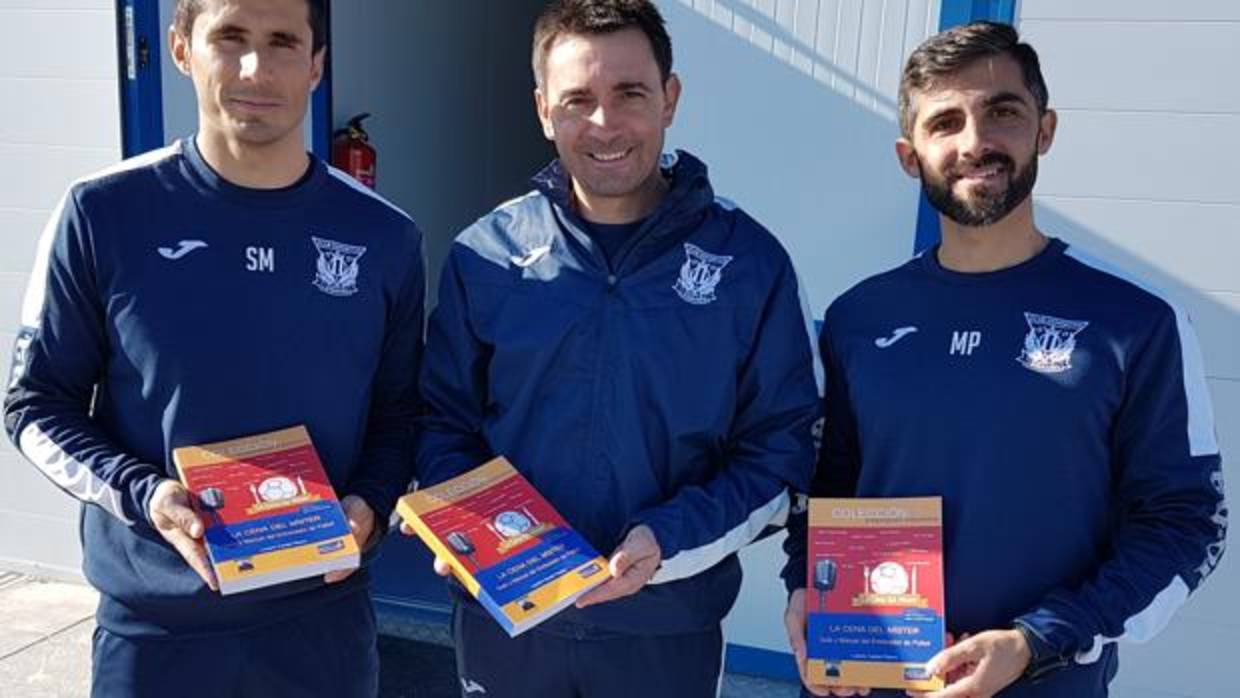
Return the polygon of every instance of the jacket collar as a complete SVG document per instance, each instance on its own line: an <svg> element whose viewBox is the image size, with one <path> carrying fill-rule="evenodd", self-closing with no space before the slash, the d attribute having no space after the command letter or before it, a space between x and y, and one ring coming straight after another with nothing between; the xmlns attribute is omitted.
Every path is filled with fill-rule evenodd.
<svg viewBox="0 0 1240 698"><path fill-rule="evenodd" d="M697 224L706 210L714 202L714 193L707 174L707 167L702 161L686 151L678 150L660 157L660 168L669 181L669 190L636 234L627 256L643 259L648 256L638 250L662 251L671 238L683 237L686 227ZM551 201L560 220L565 223L571 235L582 242L587 236L582 232L585 224L573 206L571 178L557 158L532 178L533 186Z"/></svg>

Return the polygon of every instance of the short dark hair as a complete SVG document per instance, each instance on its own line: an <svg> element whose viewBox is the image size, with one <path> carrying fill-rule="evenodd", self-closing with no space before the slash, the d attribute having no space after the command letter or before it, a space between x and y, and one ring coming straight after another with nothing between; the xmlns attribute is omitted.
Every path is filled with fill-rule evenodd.
<svg viewBox="0 0 1240 698"><path fill-rule="evenodd" d="M1010 25L986 21L976 21L934 35L921 44L910 56L904 68L900 85L898 102L901 131L906 138L911 137L916 113L913 103L913 93L923 91L933 86L936 80L950 76L979 59L1005 55L1011 56L1018 64L1021 70L1025 86L1032 95L1040 115L1047 110L1049 97L1037 53L1029 44L1021 42L1017 30Z"/></svg>
<svg viewBox="0 0 1240 698"><path fill-rule="evenodd" d="M316 54L326 45L328 28L326 0L306 0L308 11L308 22L312 32L312 53ZM177 0L173 22L173 27L178 33L187 38L191 36L194 22L207 0Z"/></svg>
<svg viewBox="0 0 1240 698"><path fill-rule="evenodd" d="M651 0L551 0L539 16L534 30L532 63L536 84L543 87L545 62L556 37L566 34L589 35L607 34L630 28L638 28L648 38L664 84L671 75L673 58L671 42L662 16Z"/></svg>

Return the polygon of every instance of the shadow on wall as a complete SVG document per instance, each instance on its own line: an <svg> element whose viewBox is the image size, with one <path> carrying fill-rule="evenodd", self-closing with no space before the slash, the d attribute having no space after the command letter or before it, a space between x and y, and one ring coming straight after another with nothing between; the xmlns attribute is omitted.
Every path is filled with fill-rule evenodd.
<svg viewBox="0 0 1240 698"><path fill-rule="evenodd" d="M660 2L676 48L677 68L685 87L675 125L669 135L669 146L683 147L700 155L710 168L717 194L733 199L778 236L797 263L814 316L820 317L829 301L864 276L904 260L912 249L918 192L916 181L906 177L896 164L893 146L897 133L894 96L907 33L914 44L925 36L910 28L927 20L889 16L894 39L886 46L856 46L860 16L851 26L852 37L834 29L833 2L783 3L766 13L743 1L692 2ZM856 69L841 69L830 58L839 52L851 56ZM784 7L795 16L783 16Z"/></svg>
<svg viewBox="0 0 1240 698"><path fill-rule="evenodd" d="M895 99L855 73L844 70L831 59L839 53L841 34L838 30L841 20L842 3L817 0L798 4L784 3L792 12L786 17L768 14L744 2L734 0L730 2L717 2L711 16L712 20L759 48L768 50L772 56L840 93L851 97L860 105L867 106L885 120L895 120L897 112ZM875 74L880 66L875 65Z"/></svg>
<svg viewBox="0 0 1240 698"><path fill-rule="evenodd" d="M1181 308L1191 319L1201 342L1207 376L1211 379L1236 380L1236 372L1227 368L1228 362L1234 362L1233 345L1215 338L1227 329L1240 325L1240 314L1202 291L1185 279L1117 244L1109 237L1097 232L1046 202L1035 202L1037 226L1046 234L1061 238L1102 261L1113 266L1135 281L1158 293ZM1227 425L1233 433L1240 425ZM1219 424L1218 432L1230 431ZM1054 158L1054 150L1047 157Z"/></svg>

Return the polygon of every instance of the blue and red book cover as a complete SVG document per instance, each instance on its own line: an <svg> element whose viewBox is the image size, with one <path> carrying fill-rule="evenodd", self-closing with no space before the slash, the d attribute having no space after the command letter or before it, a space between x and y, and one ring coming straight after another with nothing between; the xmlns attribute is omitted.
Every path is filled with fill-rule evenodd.
<svg viewBox="0 0 1240 698"><path fill-rule="evenodd" d="M939 497L880 499L812 499L810 503L806 602L807 620L807 673L812 684L932 691L943 687L943 680L927 675L924 665L945 646L945 628L941 501Z"/></svg>
<svg viewBox="0 0 1240 698"><path fill-rule="evenodd" d="M183 483L191 493L191 503L205 525L204 543L218 579L220 592L225 595L359 566L359 548L305 426L296 427L219 442L175 449L172 456Z"/></svg>
<svg viewBox="0 0 1240 698"><path fill-rule="evenodd" d="M500 457L446 482L404 496L398 501L397 511L437 556L449 563L457 580L483 605L511 637L541 623L608 578L607 560L598 554L527 481L506 459Z"/></svg>

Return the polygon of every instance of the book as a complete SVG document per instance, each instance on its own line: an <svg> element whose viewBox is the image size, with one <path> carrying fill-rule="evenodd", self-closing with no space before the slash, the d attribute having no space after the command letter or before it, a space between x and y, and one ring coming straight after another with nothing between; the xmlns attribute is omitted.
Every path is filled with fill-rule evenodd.
<svg viewBox="0 0 1240 698"><path fill-rule="evenodd" d="M397 511L438 557L448 562L457 580L482 604L509 635L514 637L544 621L573 602L580 595L609 579L608 562L588 544L504 457L499 457L449 481L405 495L398 502Z"/></svg>
<svg viewBox="0 0 1240 698"><path fill-rule="evenodd" d="M305 426L296 427L214 443L176 448L171 454L181 480L190 493L191 504L204 523L204 543L219 583L220 592L226 595L327 573L334 570L356 568L360 559L358 546Z"/></svg>
<svg viewBox="0 0 1240 698"><path fill-rule="evenodd" d="M807 675L813 684L930 691L944 687L942 679L926 674L925 664L945 646L945 611L943 570L941 501L939 497L885 499L814 499L810 500L806 602L807 622Z"/></svg>

